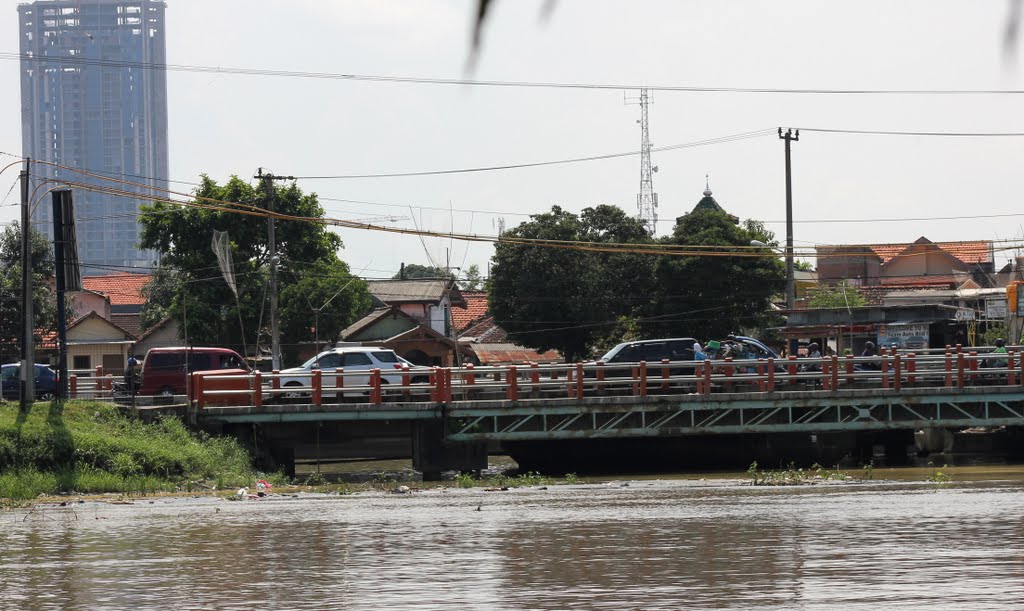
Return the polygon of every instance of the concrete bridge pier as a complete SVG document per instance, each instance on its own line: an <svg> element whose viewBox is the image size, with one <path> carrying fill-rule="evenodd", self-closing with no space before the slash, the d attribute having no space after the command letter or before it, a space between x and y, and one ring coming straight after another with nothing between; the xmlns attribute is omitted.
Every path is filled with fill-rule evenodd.
<svg viewBox="0 0 1024 611"><path fill-rule="evenodd" d="M413 468L421 473L424 481L440 481L442 471L472 471L479 472L487 467L487 442L457 443L445 441L445 421L440 419L415 421L412 425L412 458Z"/></svg>
<svg viewBox="0 0 1024 611"><path fill-rule="evenodd" d="M917 447L913 430L890 430L883 431L860 432L856 434L856 440L851 454L855 461L861 464L865 464L874 461L876 449L880 447L884 457L884 461L887 466L907 465L910 461L910 446Z"/></svg>

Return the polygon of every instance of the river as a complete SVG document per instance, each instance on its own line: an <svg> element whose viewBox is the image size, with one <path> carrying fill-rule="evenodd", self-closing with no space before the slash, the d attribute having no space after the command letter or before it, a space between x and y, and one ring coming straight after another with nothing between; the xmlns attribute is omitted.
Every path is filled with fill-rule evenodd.
<svg viewBox="0 0 1024 611"><path fill-rule="evenodd" d="M131 504L91 501L0 511L0 609L220 608L225 609L674 609L729 608L782 609L1003 609L1024 607L1024 469L991 470L953 469L954 481L941 486L921 480L921 472L876 472L874 481L786 487L753 487L736 479L619 479L506 490L438 488L401 494L381 490L347 495L300 494L237 502L211 497L134 499Z"/></svg>

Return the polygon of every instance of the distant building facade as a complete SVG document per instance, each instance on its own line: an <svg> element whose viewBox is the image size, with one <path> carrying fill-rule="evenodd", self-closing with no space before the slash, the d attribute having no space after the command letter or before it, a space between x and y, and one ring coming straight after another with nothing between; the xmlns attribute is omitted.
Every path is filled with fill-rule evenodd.
<svg viewBox="0 0 1024 611"><path fill-rule="evenodd" d="M165 35L165 2L148 0L42 0L19 5L23 155L35 161L47 162L142 185L117 184L43 163L33 164L32 175L103 186L149 195L167 187L168 159ZM139 250L138 211L143 199L87 191L73 185L79 254L83 274L105 274L114 271L146 271L156 260L155 252ZM51 212L48 198L36 207L33 218L40 230L52 235Z"/></svg>

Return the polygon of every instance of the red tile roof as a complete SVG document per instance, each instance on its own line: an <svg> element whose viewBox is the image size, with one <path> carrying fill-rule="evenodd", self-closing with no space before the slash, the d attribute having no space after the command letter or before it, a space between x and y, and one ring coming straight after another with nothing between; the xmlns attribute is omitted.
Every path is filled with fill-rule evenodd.
<svg viewBox="0 0 1024 611"><path fill-rule="evenodd" d="M109 297L111 305L144 305L146 300L141 291L142 287L152 280L152 275L125 273L117 273L103 276L87 276L82 278L83 288Z"/></svg>
<svg viewBox="0 0 1024 611"><path fill-rule="evenodd" d="M985 263L993 262L992 243L988 241L975 241L973 242L960 242L934 243L934 245L963 262L968 264ZM882 259L883 264L887 263L915 244L933 244L922 238L911 244L890 244L866 245Z"/></svg>
<svg viewBox="0 0 1024 611"><path fill-rule="evenodd" d="M452 307L451 312L452 324L456 333L460 333L473 323L484 317L487 313L487 293L484 291L463 291L462 295L465 302L465 307Z"/></svg>

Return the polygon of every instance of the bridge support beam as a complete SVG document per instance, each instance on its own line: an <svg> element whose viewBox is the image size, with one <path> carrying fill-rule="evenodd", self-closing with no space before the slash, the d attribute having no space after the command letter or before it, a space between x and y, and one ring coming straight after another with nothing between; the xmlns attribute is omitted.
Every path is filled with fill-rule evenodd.
<svg viewBox="0 0 1024 611"><path fill-rule="evenodd" d="M445 441L445 422L439 419L418 421L414 422L412 433L412 456L413 468L421 473L424 481L439 481L443 471L479 471L487 468L487 442L455 443Z"/></svg>

